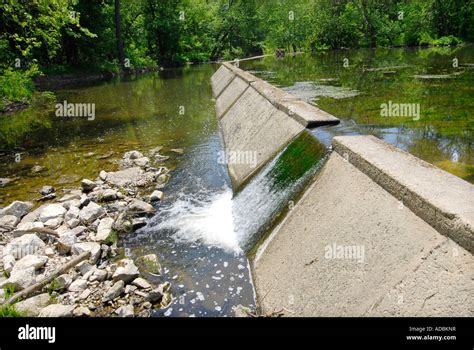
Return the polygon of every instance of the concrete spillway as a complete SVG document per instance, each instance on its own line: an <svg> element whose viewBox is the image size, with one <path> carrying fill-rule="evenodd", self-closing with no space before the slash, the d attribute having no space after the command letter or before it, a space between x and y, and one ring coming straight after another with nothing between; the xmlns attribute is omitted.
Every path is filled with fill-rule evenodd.
<svg viewBox="0 0 474 350"><path fill-rule="evenodd" d="M333 151L321 171L313 178L301 197L258 249L252 263L253 275L259 307L265 315L276 311L288 316L474 316L474 258L474 186L372 136L345 136L334 138L332 144ZM255 167L228 164L235 191L242 186L280 149L290 142L307 127L337 122L335 118L317 109L312 110L292 96L226 63L213 77L212 82L226 150L258 149L259 161ZM305 106L298 110L297 105Z"/></svg>
<svg viewBox="0 0 474 350"><path fill-rule="evenodd" d="M219 119L227 154L238 161L228 161L228 168L234 189L238 189L269 161L285 146L305 129L321 125L336 124L340 121L327 113L318 109L230 64L224 63L212 77L212 83L213 93L216 99L216 111ZM245 159L254 161L240 161Z"/></svg>

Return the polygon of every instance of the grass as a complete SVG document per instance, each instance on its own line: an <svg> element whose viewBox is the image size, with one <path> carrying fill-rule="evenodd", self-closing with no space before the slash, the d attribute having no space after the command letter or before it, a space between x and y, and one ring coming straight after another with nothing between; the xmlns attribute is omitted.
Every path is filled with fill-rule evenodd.
<svg viewBox="0 0 474 350"><path fill-rule="evenodd" d="M15 304L10 304L12 305L0 305L0 316L1 318L8 317L23 317L26 315L25 314L17 310L16 309ZM14 293L14 288L10 286L5 288L5 300L8 300Z"/></svg>

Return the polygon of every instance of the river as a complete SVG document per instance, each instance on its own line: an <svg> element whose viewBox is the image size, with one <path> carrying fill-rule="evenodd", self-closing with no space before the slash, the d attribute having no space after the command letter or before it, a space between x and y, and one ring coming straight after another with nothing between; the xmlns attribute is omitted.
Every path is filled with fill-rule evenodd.
<svg viewBox="0 0 474 350"><path fill-rule="evenodd" d="M134 149L144 152L159 145L164 147L162 153L171 158L164 164L172 169L171 178L164 189L165 199L158 204L158 214L150 220L147 226L122 239L120 244L126 254L133 256L154 253L160 257L164 270L163 277L147 276L152 281L168 280L172 282L174 301L169 308L155 312L155 316L231 316L235 305L256 306L247 255L296 199L311 177L324 162L326 149L334 135L373 134L474 184L474 47L453 48L355 50L334 51L312 55L306 54L278 59L271 57L241 62L240 66L341 118L340 126L319 128L310 131L319 141L305 133L278 155L240 193L233 193L225 165L218 160L223 147L218 128L209 80L217 65L197 65L55 91L59 102L95 103L95 119L59 117L39 106L0 118L0 177L13 179L10 183L0 188L0 206L15 200L32 200L39 197L38 190L45 185L53 185L58 190L76 186L81 178L95 178L100 170L112 171L118 168L115 162L124 152ZM381 105L388 102L418 104L420 108L419 118L381 116ZM182 147L182 154L171 151ZM453 67L455 57L459 64ZM33 172L35 166L42 171Z"/></svg>

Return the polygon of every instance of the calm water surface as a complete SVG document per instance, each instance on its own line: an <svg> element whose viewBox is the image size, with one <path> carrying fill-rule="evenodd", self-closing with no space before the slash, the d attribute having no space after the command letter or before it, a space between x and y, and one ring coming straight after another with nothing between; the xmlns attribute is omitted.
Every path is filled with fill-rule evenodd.
<svg viewBox="0 0 474 350"><path fill-rule="evenodd" d="M211 65L199 65L142 76L56 91L59 101L96 104L96 120L54 117L54 112L38 107L0 118L0 177L14 180L0 189L0 206L17 199L32 200L39 197L38 190L45 185L52 185L59 189L75 187L81 178L95 178L100 170L112 171L117 169L115 162L124 152L134 149L144 152L159 145L164 146L162 153L172 158L164 164L173 169L171 178L164 190L166 198L158 206L158 214L143 228L123 239L121 244L133 256L154 253L160 256L165 273L162 277L146 276L153 281L168 280L172 282L174 301L170 307L156 312L157 316L219 316L233 315L232 308L237 304L254 307L254 296L246 254L281 214L323 162L332 136L344 134L373 134L469 181L474 183L474 50L471 46L462 48L406 49L341 51L291 57L280 60L270 57L255 61L242 62L240 66L320 107L342 119L340 126L320 128L311 131L320 142L304 134L283 151L269 164L239 194L233 194L225 165L217 163L222 147L210 85L210 78L216 67ZM397 103L416 103L420 105L420 119L380 117L380 105L391 101ZM171 152L172 148L184 148L184 155ZM34 165L44 167L40 173L31 172ZM459 59L459 68L452 67L453 58ZM343 67L344 59L348 59L349 67Z"/></svg>

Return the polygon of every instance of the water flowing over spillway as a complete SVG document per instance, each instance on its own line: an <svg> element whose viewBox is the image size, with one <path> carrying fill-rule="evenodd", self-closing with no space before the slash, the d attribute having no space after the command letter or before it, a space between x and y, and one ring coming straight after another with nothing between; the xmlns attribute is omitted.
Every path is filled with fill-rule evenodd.
<svg viewBox="0 0 474 350"><path fill-rule="evenodd" d="M221 149L220 140L216 134L208 143L196 147L187 157L183 166L176 169L168 190L168 199L161 203L157 215L150 220L149 224L127 240L124 247L130 247L134 254L157 252L161 255L164 267L164 279L172 279L174 303L167 309L155 314L169 316L202 316L233 315L232 307L239 305L255 307L255 299L246 252L252 249L284 210L289 206L321 164L327 150L306 131L282 151L268 164L241 190L234 195L224 164L218 164L216 156ZM149 275L150 279L159 277Z"/></svg>

